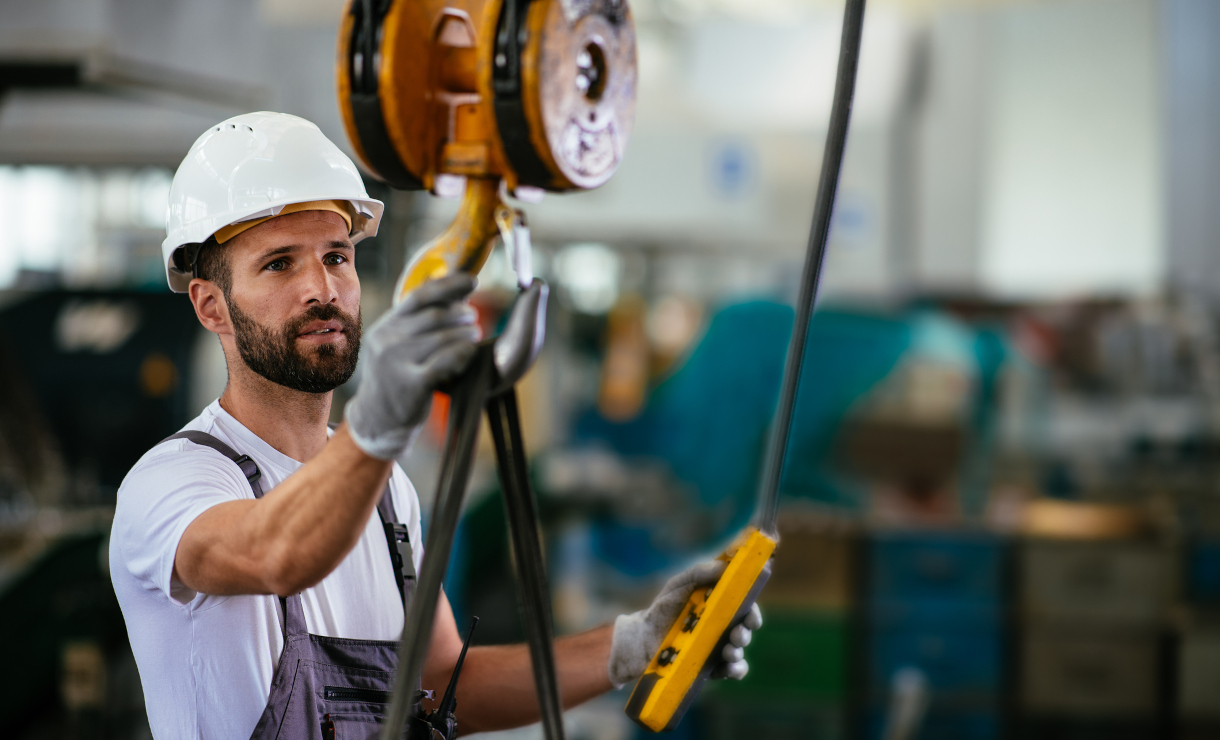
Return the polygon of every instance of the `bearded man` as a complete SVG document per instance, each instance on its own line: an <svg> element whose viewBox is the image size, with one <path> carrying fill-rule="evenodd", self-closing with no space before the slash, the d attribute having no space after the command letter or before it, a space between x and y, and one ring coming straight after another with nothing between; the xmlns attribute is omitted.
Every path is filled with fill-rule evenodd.
<svg viewBox="0 0 1220 740"><path fill-rule="evenodd" d="M396 463L425 419L433 389L461 373L481 337L466 299L474 279L456 274L423 285L370 328L364 348L362 381L337 430L328 429L333 389L352 377L361 349L360 285L354 266L356 241L376 233L383 205L369 197L352 162L309 121L278 113L254 113L230 119L206 131L189 151L173 180L164 253L170 287L188 294L202 326L219 337L229 373L224 394L181 431L152 449L133 467L120 488L110 544L111 573L141 676L151 728L156 738L271 738L374 737L389 700L411 573L422 561L419 502L410 481ZM572 706L640 676L694 587L713 583L724 567L707 563L672 578L650 608L555 644L563 702ZM464 732L513 727L538 719L528 650L518 645L471 648L459 684L459 722ZM441 595L423 675L423 688L444 687L462 646L448 601ZM740 651L751 635L744 625L725 649L722 674L740 677L746 667Z"/></svg>

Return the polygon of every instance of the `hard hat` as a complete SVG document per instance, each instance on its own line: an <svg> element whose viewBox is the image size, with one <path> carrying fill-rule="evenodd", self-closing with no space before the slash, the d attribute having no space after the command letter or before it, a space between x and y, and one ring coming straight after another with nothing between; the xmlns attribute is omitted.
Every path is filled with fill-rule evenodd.
<svg viewBox="0 0 1220 740"><path fill-rule="evenodd" d="M286 206L317 201L344 201L350 209L350 236L353 243L376 234L383 212L383 203L369 197L357 168L312 122L292 115L270 112L254 112L230 118L204 132L192 146L174 176L170 192L163 255L170 289L185 293L192 277L192 268L178 253L187 245L202 243L228 225L280 215Z"/></svg>

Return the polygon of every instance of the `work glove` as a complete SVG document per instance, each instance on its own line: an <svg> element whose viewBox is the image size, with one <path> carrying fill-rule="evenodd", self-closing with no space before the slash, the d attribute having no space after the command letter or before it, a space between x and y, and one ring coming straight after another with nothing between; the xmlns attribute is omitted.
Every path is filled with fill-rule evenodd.
<svg viewBox="0 0 1220 740"><path fill-rule="evenodd" d="M366 334L363 358L363 375L357 392L344 410L350 436L364 452L379 459L391 460L403 455L418 428L427 417L433 392L436 387L460 374L473 356L481 336L474 309L463 302L476 285L472 276L459 273L425 283L376 321Z"/></svg>
<svg viewBox="0 0 1220 740"><path fill-rule="evenodd" d="M611 681L617 689L642 675L695 589L715 585L728 564L720 560L694 566L669 579L648 609L617 617L614 626L608 671ZM723 662L713 669L712 678L742 679L748 671L743 649L750 643L753 631L762 626L761 611L753 603L743 623L732 629L720 657Z"/></svg>

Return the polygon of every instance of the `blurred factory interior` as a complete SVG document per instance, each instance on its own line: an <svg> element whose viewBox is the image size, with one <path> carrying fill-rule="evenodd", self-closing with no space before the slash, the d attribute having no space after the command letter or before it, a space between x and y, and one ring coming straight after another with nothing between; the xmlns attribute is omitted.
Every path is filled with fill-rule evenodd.
<svg viewBox="0 0 1220 740"><path fill-rule="evenodd" d="M1220 4L1202 0L869 0L859 82L819 308L815 314L782 488L781 539L745 681L710 685L675 737L911 740L1220 738ZM8 636L9 669L0 672L0 725L6 738L150 738L138 675L106 569L105 545L118 484L138 457L217 398L227 380L220 346L165 284L160 248L173 169L202 130L239 112L267 109L300 114L348 148L335 99L335 37L343 0L0 0L0 632ZM640 65L636 128L620 173L601 189L528 203L537 271L554 287L546 349L521 387L523 422L541 511L557 632L578 631L645 604L673 571L718 552L750 519L767 429L776 401L833 89L842 3L835 0L634 0ZM477 643L523 639L489 441L484 440L445 587L459 620L482 617ZM356 248L366 323L386 309L404 260L451 219L457 202L390 188L368 177L368 191L388 206L380 234ZM640 732L623 714L624 690L567 713L574 740L624 740ZM446 405L438 401L427 429L402 462L427 506L434 489ZM494 328L516 287L499 248L482 272L475 302L485 327ZM541 737L532 727L501 737Z"/></svg>

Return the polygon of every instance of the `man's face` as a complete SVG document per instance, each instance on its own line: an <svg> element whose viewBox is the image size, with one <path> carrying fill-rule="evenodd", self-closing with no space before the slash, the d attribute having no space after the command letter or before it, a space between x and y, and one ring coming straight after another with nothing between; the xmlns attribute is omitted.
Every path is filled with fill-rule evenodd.
<svg viewBox="0 0 1220 740"><path fill-rule="evenodd" d="M346 382L355 370L361 338L360 288L354 265L354 251L345 222L337 214L324 211L306 211L279 217L243 232L224 245L231 275L231 289L225 293L237 351L245 364L254 372L272 382L306 393L325 393Z"/></svg>

